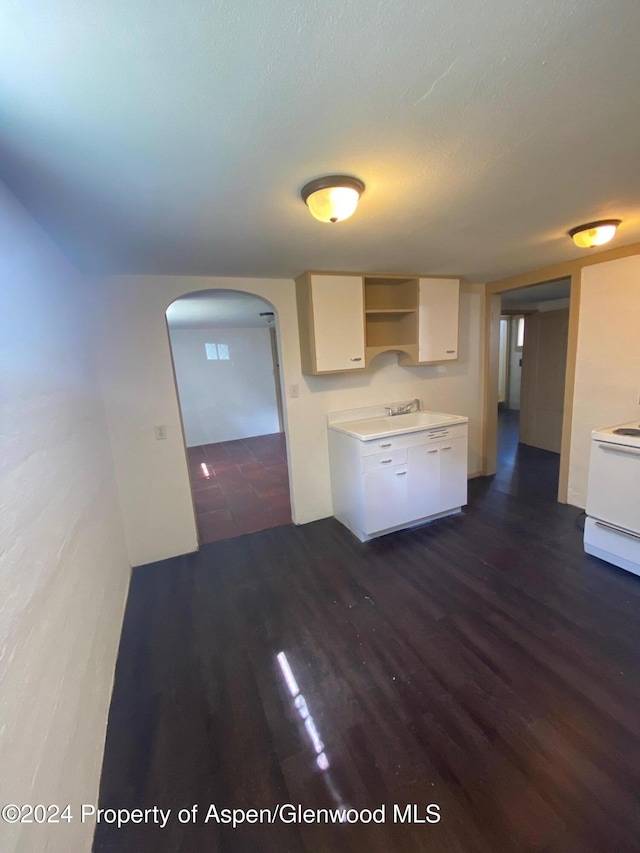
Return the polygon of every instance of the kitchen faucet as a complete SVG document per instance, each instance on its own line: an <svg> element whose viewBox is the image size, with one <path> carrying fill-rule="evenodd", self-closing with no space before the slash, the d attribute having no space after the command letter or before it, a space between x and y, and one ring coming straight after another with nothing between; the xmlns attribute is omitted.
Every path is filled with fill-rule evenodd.
<svg viewBox="0 0 640 853"><path fill-rule="evenodd" d="M392 407L385 407L389 416L393 416L411 413L412 412L420 412L420 400L417 398L408 403L400 405L394 408Z"/></svg>

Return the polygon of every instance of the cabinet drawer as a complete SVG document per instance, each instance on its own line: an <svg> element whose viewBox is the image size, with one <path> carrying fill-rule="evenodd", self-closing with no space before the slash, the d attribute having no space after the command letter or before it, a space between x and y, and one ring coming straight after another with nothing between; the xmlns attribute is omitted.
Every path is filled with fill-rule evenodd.
<svg viewBox="0 0 640 853"><path fill-rule="evenodd" d="M389 437L360 442L360 457L365 457L429 443L433 441L451 438L463 437L467 436L467 423L461 423L443 427L437 427Z"/></svg>
<svg viewBox="0 0 640 853"><path fill-rule="evenodd" d="M454 424L452 425L439 428L434 428L427 431L426 443L437 440L460 438L465 438L467 435L467 424Z"/></svg>
<svg viewBox="0 0 640 853"><path fill-rule="evenodd" d="M427 443L428 440L426 431L421 431L410 433L360 442L360 456L365 457L380 454L384 452L388 453L420 444Z"/></svg>
<svg viewBox="0 0 640 853"><path fill-rule="evenodd" d="M407 463L407 447L394 450L369 456L365 456L361 458L361 472L365 473L390 467L397 465L401 465Z"/></svg>

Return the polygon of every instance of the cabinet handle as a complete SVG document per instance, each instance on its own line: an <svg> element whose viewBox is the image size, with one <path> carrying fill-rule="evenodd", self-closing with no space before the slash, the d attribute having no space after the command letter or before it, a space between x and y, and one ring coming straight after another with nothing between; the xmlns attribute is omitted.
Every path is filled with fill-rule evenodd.
<svg viewBox="0 0 640 853"><path fill-rule="evenodd" d="M384 448L391 447L392 445L392 443L390 441L389 443L379 444L379 447Z"/></svg>
<svg viewBox="0 0 640 853"><path fill-rule="evenodd" d="M437 453L439 449L435 448L427 451L428 455L429 454Z"/></svg>
<svg viewBox="0 0 640 853"><path fill-rule="evenodd" d="M355 358L350 358L350 361L355 362L363 361L361 357L353 357Z"/></svg>
<svg viewBox="0 0 640 853"><path fill-rule="evenodd" d="M396 476L400 476L408 474L407 473L406 469L405 471L396 472Z"/></svg>
<svg viewBox="0 0 640 853"><path fill-rule="evenodd" d="M447 350L446 353L449 354L453 354L457 351L453 350Z"/></svg>
<svg viewBox="0 0 640 853"><path fill-rule="evenodd" d="M392 462L392 460L391 458L389 459L380 460L381 464L384 464Z"/></svg>
<svg viewBox="0 0 640 853"><path fill-rule="evenodd" d="M451 450L452 448L451 446L441 447L442 451L444 451Z"/></svg>

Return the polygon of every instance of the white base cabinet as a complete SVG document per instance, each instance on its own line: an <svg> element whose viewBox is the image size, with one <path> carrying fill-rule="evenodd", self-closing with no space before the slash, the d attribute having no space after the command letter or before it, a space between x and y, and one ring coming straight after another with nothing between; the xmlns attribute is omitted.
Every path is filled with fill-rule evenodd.
<svg viewBox="0 0 640 853"><path fill-rule="evenodd" d="M409 490L408 469L407 465L403 465L376 471L371 471L362 475L363 479L364 514L364 529L369 530L377 530L389 526L401 525L405 523L409 514Z"/></svg>
<svg viewBox="0 0 640 853"><path fill-rule="evenodd" d="M329 448L334 516L362 541L460 511L467 501L467 424L457 424L452 426L364 441L329 428Z"/></svg>

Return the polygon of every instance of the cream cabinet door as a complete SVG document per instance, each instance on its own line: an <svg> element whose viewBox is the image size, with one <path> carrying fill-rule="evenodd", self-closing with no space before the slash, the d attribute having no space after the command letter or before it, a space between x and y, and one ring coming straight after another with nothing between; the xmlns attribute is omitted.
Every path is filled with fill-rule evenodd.
<svg viewBox="0 0 640 853"><path fill-rule="evenodd" d="M313 331L315 343L316 368L318 372L329 372L365 368L364 300L363 283L362 276L324 275L311 275L311 300L313 316Z"/></svg>
<svg viewBox="0 0 640 853"><path fill-rule="evenodd" d="M458 358L459 280L451 279L421 278L419 282L418 337L418 362L429 362L450 360Z"/></svg>

